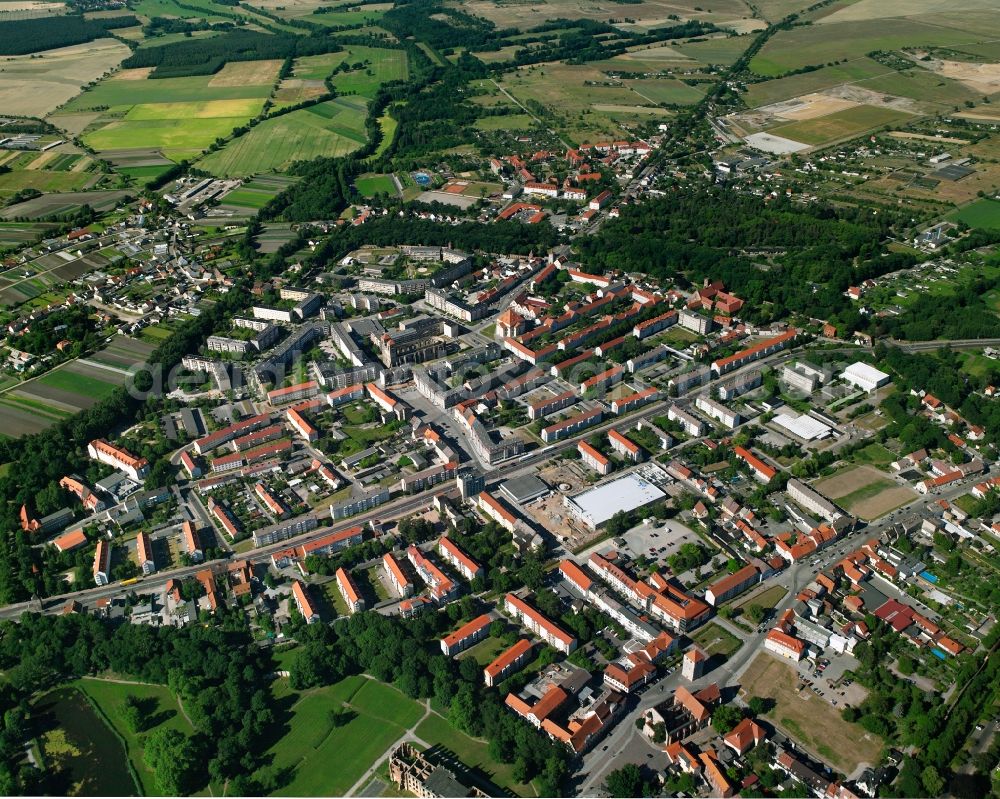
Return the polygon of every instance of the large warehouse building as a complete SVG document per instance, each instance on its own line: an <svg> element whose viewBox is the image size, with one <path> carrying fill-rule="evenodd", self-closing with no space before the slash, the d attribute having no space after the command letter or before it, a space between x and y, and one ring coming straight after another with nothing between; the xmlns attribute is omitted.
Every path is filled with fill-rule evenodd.
<svg viewBox="0 0 1000 799"><path fill-rule="evenodd" d="M564 506L584 524L591 529L595 530L612 518L619 511L629 512L657 501L666 496L664 492L637 470L611 481L596 486L577 495L564 497ZM663 473L664 480L669 481L667 474ZM647 465L645 471L652 467Z"/></svg>

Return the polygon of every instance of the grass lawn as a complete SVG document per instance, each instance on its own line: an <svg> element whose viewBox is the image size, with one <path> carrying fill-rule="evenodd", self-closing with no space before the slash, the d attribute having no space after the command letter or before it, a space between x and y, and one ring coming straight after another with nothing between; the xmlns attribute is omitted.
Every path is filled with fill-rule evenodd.
<svg viewBox="0 0 1000 799"><path fill-rule="evenodd" d="M484 775L498 788L509 790L520 796L534 796L535 792L530 785L514 782L512 774L513 769L512 764L498 764L489 756L488 743L474 739L457 729L446 719L433 713L417 726L415 731L417 736L432 746L445 750L466 765Z"/></svg>
<svg viewBox="0 0 1000 799"><path fill-rule="evenodd" d="M164 685L126 684L91 678L81 678L75 684L94 701L114 728L124 739L128 757L134 768L146 796L158 794L153 773L143 762L143 742L151 731L162 728L177 729L189 735L193 733L193 729L181 712L177 697ZM137 734L131 731L120 713L125 697L130 694L148 703L149 709L145 715L151 724L146 731Z"/></svg>
<svg viewBox="0 0 1000 799"><path fill-rule="evenodd" d="M880 467L886 466L894 461L896 457L892 452L879 443L872 443L854 453L853 458L855 462L868 464Z"/></svg>
<svg viewBox="0 0 1000 799"><path fill-rule="evenodd" d="M474 658L479 665L484 667L493 661L505 648L502 642L498 639L490 636L479 642L464 652L459 655L459 659L470 658Z"/></svg>
<svg viewBox="0 0 1000 799"><path fill-rule="evenodd" d="M775 585L768 588L762 592L743 597L739 603L732 605L734 611L739 611L741 615L752 605L758 605L766 609L772 609L784 598L787 593L787 589L779 585Z"/></svg>
<svg viewBox="0 0 1000 799"><path fill-rule="evenodd" d="M295 700L291 706L287 732L269 750L275 769L294 769L291 780L275 793L281 796L344 796L351 788L423 714L421 706L392 687L358 676L352 676L331 686L288 696ZM355 714L342 726L333 727L329 712L339 709L345 702Z"/></svg>
<svg viewBox="0 0 1000 799"><path fill-rule="evenodd" d="M978 500L970 494L965 494L955 499L951 502L970 515L974 510L978 502Z"/></svg>
<svg viewBox="0 0 1000 799"><path fill-rule="evenodd" d="M726 660L742 646L740 639L715 623L709 623L688 636L709 656L719 655Z"/></svg>
<svg viewBox="0 0 1000 799"><path fill-rule="evenodd" d="M839 711L822 698L807 690L796 691L799 682L795 669L766 652L760 652L742 676L740 693L746 699L755 696L773 699L775 703L773 710L767 714L768 719L839 771L850 774L862 762L877 763L884 742L858 725L844 721Z"/></svg>

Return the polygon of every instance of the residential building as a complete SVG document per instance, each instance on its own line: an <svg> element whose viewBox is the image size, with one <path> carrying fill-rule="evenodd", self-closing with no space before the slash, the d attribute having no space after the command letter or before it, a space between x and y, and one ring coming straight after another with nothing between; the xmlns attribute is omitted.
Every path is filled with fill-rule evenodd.
<svg viewBox="0 0 1000 799"><path fill-rule="evenodd" d="M447 636L440 641L441 649L445 655L451 657L469 648L489 635L489 629L493 619L489 614L483 614L478 617L460 627L460 628Z"/></svg>
<svg viewBox="0 0 1000 799"><path fill-rule="evenodd" d="M705 593L706 600L715 607L731 598L740 594L761 581L761 573L756 566L749 564L735 572L711 584Z"/></svg>
<svg viewBox="0 0 1000 799"><path fill-rule="evenodd" d="M637 464L642 460L642 449L628 438L615 430L608 431L608 437L611 448L623 458Z"/></svg>
<svg viewBox="0 0 1000 799"><path fill-rule="evenodd" d="M718 375L726 374L752 362L790 347L798 333L797 329L790 328L785 332L777 335L727 357L712 362L711 367L712 371Z"/></svg>
<svg viewBox="0 0 1000 799"><path fill-rule="evenodd" d="M792 635L779 629L775 628L769 631L765 639L764 648L784 658L798 662L805 655L806 644Z"/></svg>
<svg viewBox="0 0 1000 799"><path fill-rule="evenodd" d="M703 422L676 405L671 405L667 415L669 420L679 423L687 434L692 437L701 437L706 431L707 425Z"/></svg>
<svg viewBox="0 0 1000 799"><path fill-rule="evenodd" d="M494 687L528 663L533 649L533 643L527 639L519 639L518 641L502 653L484 668L484 679L487 686Z"/></svg>
<svg viewBox="0 0 1000 799"><path fill-rule="evenodd" d="M438 551L445 560L468 581L472 581L483 572L483 568L470 557L453 541L447 536L443 536L438 543Z"/></svg>
<svg viewBox="0 0 1000 799"><path fill-rule="evenodd" d="M366 604L359 591L356 584L348 571L341 567L336 570L335 577L339 590L344 599L351 614L364 610Z"/></svg>
<svg viewBox="0 0 1000 799"><path fill-rule="evenodd" d="M138 534L136 541L136 547L137 561L141 570L144 575L153 574L156 570L155 560L153 555L152 544L149 534L143 531Z"/></svg>
<svg viewBox="0 0 1000 799"><path fill-rule="evenodd" d="M569 654L577 647L577 639L563 630L524 600L512 593L508 593L505 598L505 607L508 612L521 622L523 626L539 636L542 640L565 654Z"/></svg>
<svg viewBox="0 0 1000 799"><path fill-rule="evenodd" d="M791 500L808 512L816 514L831 524L843 518L844 514L834 503L798 479L793 478L788 480L786 487L786 492Z"/></svg>
<svg viewBox="0 0 1000 799"><path fill-rule="evenodd" d="M111 543L106 539L102 538L98 541L94 557L92 573L94 581L97 586L108 585L110 575Z"/></svg>
<svg viewBox="0 0 1000 799"><path fill-rule="evenodd" d="M606 475L610 473L612 468L610 460L600 452L586 442L580 441L577 448L580 454L582 462L587 466L602 475Z"/></svg>
<svg viewBox="0 0 1000 799"><path fill-rule="evenodd" d="M383 568L390 583L399 597L404 598L411 596L414 591L414 585L405 574L403 571L402 566L392 553L386 553L383 557L382 562Z"/></svg>
<svg viewBox="0 0 1000 799"><path fill-rule="evenodd" d="M713 400L710 397L702 395L697 397L695 401L695 406L705 414L710 417L718 421L724 426L730 429L737 427L742 421L740 414Z"/></svg>
<svg viewBox="0 0 1000 799"><path fill-rule="evenodd" d="M308 594L308 590L305 584L298 580L294 580L292 587L292 593L295 604L299 612L305 620L307 624L312 624L320 620L320 616Z"/></svg>
<svg viewBox="0 0 1000 799"><path fill-rule="evenodd" d="M135 482L142 482L149 472L149 462L144 458L137 458L127 451L112 445L104 439L94 439L88 446L88 454L90 458L124 472Z"/></svg>

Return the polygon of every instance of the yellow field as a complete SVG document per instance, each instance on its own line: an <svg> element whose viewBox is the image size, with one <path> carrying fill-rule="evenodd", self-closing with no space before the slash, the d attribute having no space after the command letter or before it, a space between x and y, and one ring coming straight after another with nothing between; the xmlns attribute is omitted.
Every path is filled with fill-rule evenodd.
<svg viewBox="0 0 1000 799"><path fill-rule="evenodd" d="M278 60L271 60L236 62L229 62L209 81L208 86L212 87L269 86L276 80L282 61Z"/></svg>
<svg viewBox="0 0 1000 799"><path fill-rule="evenodd" d="M85 44L48 51L40 54L3 57L3 79L0 83L0 108L4 114L43 117L79 93L82 86L98 78L117 65L131 53L127 46L113 39L103 39Z"/></svg>
<svg viewBox="0 0 1000 799"><path fill-rule="evenodd" d="M153 70L153 67L143 67L137 68L123 69L109 79L126 81L137 80L145 80Z"/></svg>
<svg viewBox="0 0 1000 799"><path fill-rule="evenodd" d="M239 99L157 103L135 105L124 118L131 121L144 120L173 120L251 117L257 115L263 106L263 100L252 98Z"/></svg>

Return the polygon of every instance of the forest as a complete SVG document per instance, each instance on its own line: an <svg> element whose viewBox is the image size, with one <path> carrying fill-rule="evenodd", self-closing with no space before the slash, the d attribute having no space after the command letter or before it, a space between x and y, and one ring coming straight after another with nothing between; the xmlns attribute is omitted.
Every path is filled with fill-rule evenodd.
<svg viewBox="0 0 1000 799"><path fill-rule="evenodd" d="M4 21L0 28L0 55L22 55L89 42L109 36L109 31L139 25L138 19L133 14L87 20L81 15L67 15L29 19Z"/></svg>
<svg viewBox="0 0 1000 799"><path fill-rule="evenodd" d="M304 36L289 34L275 34L244 30L232 30L219 36L197 39L189 39L137 50L122 63L123 68L156 67L149 77L160 78L215 74L226 62L293 58L341 51L342 45L327 34Z"/></svg>
<svg viewBox="0 0 1000 799"><path fill-rule="evenodd" d="M232 623L229 629L193 625L181 628L126 624L115 626L88 615L43 616L26 613L18 623L4 621L0 638L0 665L7 677L0 692L0 706L6 729L0 731L0 789L5 795L63 793L58 786L45 783L54 777L50 771L21 767L25 741L31 735L29 698L80 676L110 672L135 679L167 685L181 697L196 733L192 736L170 737L171 757L161 758L154 769L161 794L187 794L205 787L210 779L220 785L227 781L232 795L255 795L274 786L255 785L248 776L263 764L261 758L265 734L276 723L267 678L272 669L267 653L254 646L243 628ZM179 763L190 763L191 769L179 770ZM11 730L11 719L21 721Z"/></svg>
<svg viewBox="0 0 1000 799"><path fill-rule="evenodd" d="M803 206L779 198L766 204L760 198L714 189L668 192L665 196L623 209L620 219L605 224L597 235L577 240L581 261L598 272L618 269L643 272L660 279L699 283L705 278L723 280L727 288L746 300L751 320L762 322L785 318L789 312L825 319L849 330L862 329L863 322L843 293L862 279L897 268L895 259L881 259L882 242L896 220L886 213L875 217L863 209L839 208L818 204Z"/></svg>

